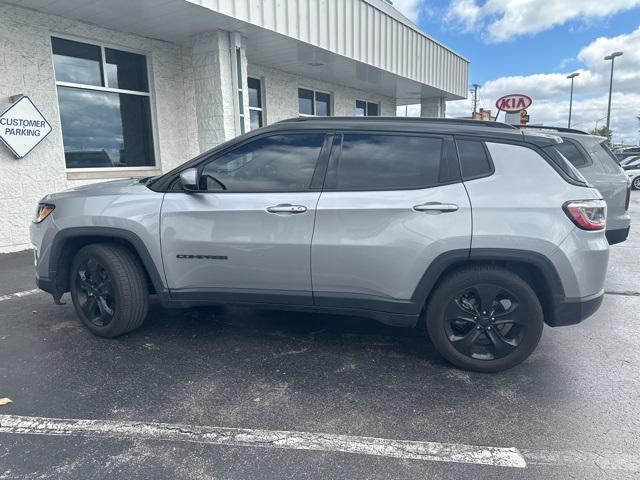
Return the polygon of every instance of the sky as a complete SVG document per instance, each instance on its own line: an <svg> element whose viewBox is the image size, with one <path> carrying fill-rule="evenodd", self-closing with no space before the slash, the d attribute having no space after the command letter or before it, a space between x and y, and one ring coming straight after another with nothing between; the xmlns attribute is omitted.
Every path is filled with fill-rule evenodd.
<svg viewBox="0 0 640 480"><path fill-rule="evenodd" d="M603 60L606 55L621 50L624 55L615 59L611 122L614 142L640 143L640 123L635 117L640 114L640 0L394 0L393 4L424 31L471 61L469 73L469 84L479 83L479 107L496 111L495 102L503 94L524 93L533 98L533 104L528 110L532 123L561 126L567 126L569 106L570 80L565 77L570 73L579 72L579 76L575 78L572 127L588 130L605 124L606 119L611 62ZM472 107L470 99L447 103L447 116L462 116L470 114Z"/></svg>

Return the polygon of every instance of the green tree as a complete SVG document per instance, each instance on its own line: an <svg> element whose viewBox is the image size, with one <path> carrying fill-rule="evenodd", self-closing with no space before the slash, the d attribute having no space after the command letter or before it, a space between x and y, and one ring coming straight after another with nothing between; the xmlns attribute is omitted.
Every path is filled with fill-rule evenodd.
<svg viewBox="0 0 640 480"><path fill-rule="evenodd" d="M607 138L609 143L611 143L612 136L613 134L612 130L611 130L605 126L595 128L590 131L590 134L605 137Z"/></svg>

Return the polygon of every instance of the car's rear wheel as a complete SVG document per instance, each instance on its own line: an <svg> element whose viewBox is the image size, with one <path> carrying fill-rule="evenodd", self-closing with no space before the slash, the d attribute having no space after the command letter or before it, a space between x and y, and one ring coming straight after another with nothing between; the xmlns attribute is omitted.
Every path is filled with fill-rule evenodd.
<svg viewBox="0 0 640 480"><path fill-rule="evenodd" d="M632 184L633 188L637 190L640 190L640 176L633 178Z"/></svg>
<svg viewBox="0 0 640 480"><path fill-rule="evenodd" d="M94 334L104 337L115 337L136 329L144 322L148 309L148 292L145 275L136 256L125 247L113 244L94 244L83 247L76 255L72 263L70 274L70 291L75 310L82 321Z"/></svg>
<svg viewBox="0 0 640 480"><path fill-rule="evenodd" d="M444 279L434 293L427 307L426 319L429 336L439 353L454 365L465 369L484 372L498 372L519 364L531 354L539 342L543 327L543 312L539 301L534 291L521 277L504 268L491 266L476 266L455 271Z"/></svg>

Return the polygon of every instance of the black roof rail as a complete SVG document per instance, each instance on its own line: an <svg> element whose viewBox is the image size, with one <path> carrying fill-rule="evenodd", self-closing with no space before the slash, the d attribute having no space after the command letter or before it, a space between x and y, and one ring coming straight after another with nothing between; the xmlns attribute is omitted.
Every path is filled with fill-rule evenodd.
<svg viewBox="0 0 640 480"><path fill-rule="evenodd" d="M581 134L590 135L590 133L581 130L563 127L548 126L536 125L524 125L519 128L526 128L535 129L548 130L555 131L561 133L568 133Z"/></svg>
<svg viewBox="0 0 640 480"><path fill-rule="evenodd" d="M286 123L295 122L318 121L328 122L337 121L373 122L382 121L413 122L419 122L449 125L461 125L483 127L488 127L513 130L519 129L512 125L500 122L483 120L452 118L426 117L413 117L369 116L358 117L354 116L336 116L326 117L307 116L303 117L296 117L282 120L275 123Z"/></svg>

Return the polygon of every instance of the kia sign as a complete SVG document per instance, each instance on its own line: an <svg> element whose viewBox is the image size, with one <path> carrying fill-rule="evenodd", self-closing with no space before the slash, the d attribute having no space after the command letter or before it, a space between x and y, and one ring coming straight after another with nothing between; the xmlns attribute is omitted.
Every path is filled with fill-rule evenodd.
<svg viewBox="0 0 640 480"><path fill-rule="evenodd" d="M516 113L526 109L530 107L532 103L532 100L529 96L521 94L509 94L511 95L506 95L500 98L496 101L496 107L499 111L503 111L511 113Z"/></svg>
<svg viewBox="0 0 640 480"><path fill-rule="evenodd" d="M12 105L0 115L0 139L17 158L21 158L25 156L37 146L52 130L51 126L28 97L22 96Z"/></svg>

